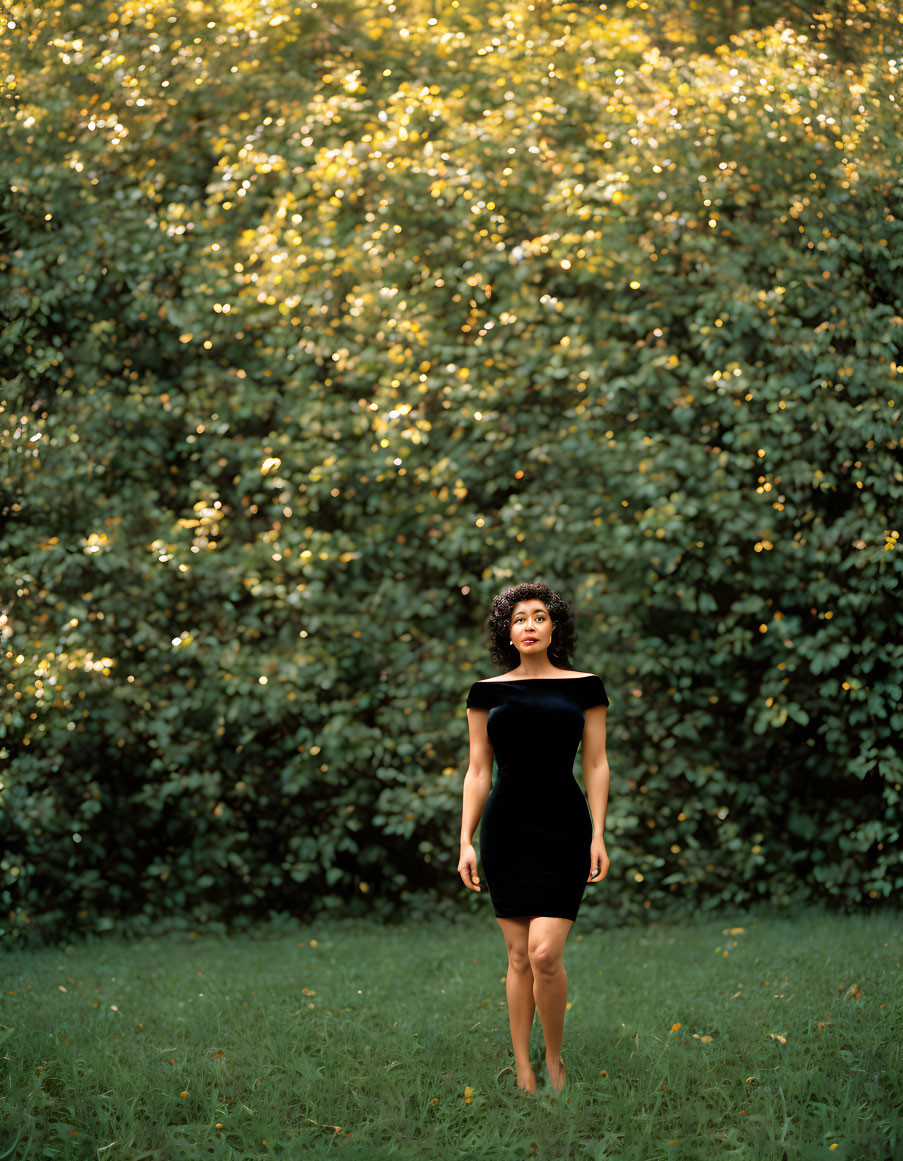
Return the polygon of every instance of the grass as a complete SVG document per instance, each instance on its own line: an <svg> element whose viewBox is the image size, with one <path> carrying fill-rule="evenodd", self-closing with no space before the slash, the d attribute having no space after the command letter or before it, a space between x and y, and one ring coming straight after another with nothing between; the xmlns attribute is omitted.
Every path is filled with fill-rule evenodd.
<svg viewBox="0 0 903 1161"><path fill-rule="evenodd" d="M903 1120L899 919L889 912L848 917L809 912L779 916L762 911L683 924L601 930L578 918L564 953L570 988L564 1047L569 1080L560 1098L541 1078L535 1099L517 1095L505 1007L505 944L493 919L388 927L335 920L285 933L227 938L203 934L128 942L109 936L59 948L9 952L3 958L0 1058L6 1057L0 1113L0 1158L75 1161L196 1161L201 1158L454 1158L667 1161L716 1158L887 1161L903 1158ZM533 1042L537 1077L544 1077L538 1017Z"/></svg>

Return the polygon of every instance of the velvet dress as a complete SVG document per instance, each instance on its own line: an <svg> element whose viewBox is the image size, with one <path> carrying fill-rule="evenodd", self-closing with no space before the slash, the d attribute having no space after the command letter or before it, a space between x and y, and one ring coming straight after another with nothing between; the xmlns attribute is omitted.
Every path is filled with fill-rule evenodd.
<svg viewBox="0 0 903 1161"><path fill-rule="evenodd" d="M531 678L474 682L467 696L466 707L489 709L487 728L498 774L484 808L479 833L480 857L496 916L503 918L549 916L575 920L590 871L592 820L587 801L573 774L573 765L584 727L584 711L594 705L610 705L602 680L596 674L566 678Z"/></svg>

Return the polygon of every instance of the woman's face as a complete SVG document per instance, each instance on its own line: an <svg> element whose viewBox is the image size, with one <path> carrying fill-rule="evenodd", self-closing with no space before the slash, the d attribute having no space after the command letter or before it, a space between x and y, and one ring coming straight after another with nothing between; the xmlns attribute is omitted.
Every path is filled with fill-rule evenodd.
<svg viewBox="0 0 903 1161"><path fill-rule="evenodd" d="M539 598L518 602L512 613L510 629L511 641L520 653L527 655L540 654L547 650L551 641L554 625L545 604Z"/></svg>

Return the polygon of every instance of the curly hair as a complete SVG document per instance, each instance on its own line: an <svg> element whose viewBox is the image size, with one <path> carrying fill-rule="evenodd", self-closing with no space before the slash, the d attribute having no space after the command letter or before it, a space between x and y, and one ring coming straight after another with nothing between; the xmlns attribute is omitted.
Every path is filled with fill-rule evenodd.
<svg viewBox="0 0 903 1161"><path fill-rule="evenodd" d="M491 661L502 671L507 672L519 662L520 658L517 648L510 643L511 617L515 607L520 601L539 599L546 605L555 628L548 651L549 660L558 668L567 669L572 668L569 658L576 641L576 626L569 606L563 598L542 582L526 582L504 589L493 599L487 623Z"/></svg>

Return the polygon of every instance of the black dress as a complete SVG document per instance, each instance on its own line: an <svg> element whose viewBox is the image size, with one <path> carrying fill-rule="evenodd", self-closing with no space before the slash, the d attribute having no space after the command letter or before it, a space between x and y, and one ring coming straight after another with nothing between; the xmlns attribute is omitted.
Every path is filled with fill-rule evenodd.
<svg viewBox="0 0 903 1161"><path fill-rule="evenodd" d="M573 776L573 765L584 727L584 710L594 705L610 705L602 680L596 674L566 678L533 678L475 682L468 693L466 707L489 709L487 732L493 748L498 776L485 805L479 833L480 856L496 916L503 918L542 916L576 918L589 873L592 820L584 794Z"/></svg>

